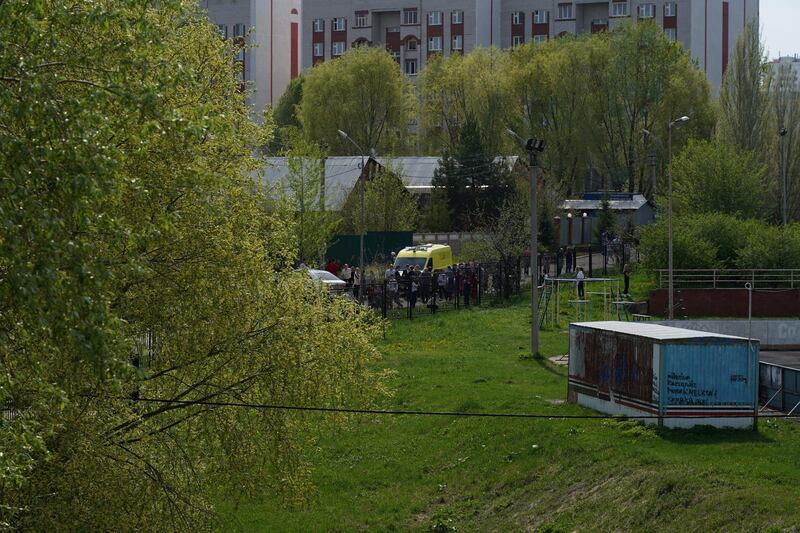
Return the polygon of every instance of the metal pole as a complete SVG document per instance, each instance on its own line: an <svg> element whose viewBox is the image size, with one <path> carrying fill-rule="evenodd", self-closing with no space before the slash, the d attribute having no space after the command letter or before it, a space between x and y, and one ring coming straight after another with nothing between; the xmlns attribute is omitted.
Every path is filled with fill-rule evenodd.
<svg viewBox="0 0 800 533"><path fill-rule="evenodd" d="M788 206L787 197L788 193L786 165L785 142L785 129L781 128L781 147L782 185L782 220L784 227L788 222Z"/></svg>
<svg viewBox="0 0 800 533"><path fill-rule="evenodd" d="M360 275L363 280L364 272L364 244L365 222L365 195L364 190L366 185L366 181L364 178L365 164L363 151L361 157L361 175L360 202L361 215L360 218L360 248L359 265ZM358 302L362 302L362 294L359 292Z"/></svg>
<svg viewBox="0 0 800 533"><path fill-rule="evenodd" d="M672 122L670 122L668 128L668 316L669 320L673 320L674 316L673 258L673 239L672 216L672 197L673 193L672 186Z"/></svg>
<svg viewBox="0 0 800 533"><path fill-rule="evenodd" d="M539 352L538 297L538 267L537 263L538 249L538 224L537 201L538 175L538 165L537 156L535 150L531 149L530 154L531 176L531 191L530 195L531 209L531 220L530 237L531 255L531 309L532 313L531 328L531 356L535 357Z"/></svg>

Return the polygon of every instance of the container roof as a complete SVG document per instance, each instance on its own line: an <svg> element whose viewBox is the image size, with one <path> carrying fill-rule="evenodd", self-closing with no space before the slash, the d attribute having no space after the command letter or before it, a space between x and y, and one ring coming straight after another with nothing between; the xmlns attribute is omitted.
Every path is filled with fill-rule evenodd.
<svg viewBox="0 0 800 533"><path fill-rule="evenodd" d="M671 340L712 339L711 338L747 341L747 338L707 332L678 328L643 322L603 321L593 322L574 323L571 325L586 328L620 333L657 340Z"/></svg>

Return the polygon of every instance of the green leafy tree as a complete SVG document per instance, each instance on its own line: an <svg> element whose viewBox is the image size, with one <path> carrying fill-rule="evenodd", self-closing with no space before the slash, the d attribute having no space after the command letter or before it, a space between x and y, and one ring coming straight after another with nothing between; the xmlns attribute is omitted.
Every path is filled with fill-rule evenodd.
<svg viewBox="0 0 800 533"><path fill-rule="evenodd" d="M425 208L422 224L424 230L436 232L444 232L452 230L453 226L452 219L452 214L448 206L447 196L444 190L440 188L434 188L431 193L427 204Z"/></svg>
<svg viewBox="0 0 800 533"><path fill-rule="evenodd" d="M385 49L358 47L351 49L339 58L317 65L305 75L302 101L296 114L307 138L326 145L332 155L351 155L354 151L353 145L339 136L338 130L344 131L366 151L374 149L381 153L397 153L401 151L408 136L408 127L414 116L416 103L411 83L398 67L393 57Z"/></svg>
<svg viewBox="0 0 800 533"><path fill-rule="evenodd" d="M477 48L467 55L453 54L448 57L439 55L432 58L419 76L420 96L420 126L425 144L432 151L457 151L461 138L461 130L470 122L477 124L481 139L488 152L496 154L507 144L505 130L509 122L511 99L504 82L507 70L508 52L494 48Z"/></svg>
<svg viewBox="0 0 800 533"><path fill-rule="evenodd" d="M682 153L674 160L673 167L674 191L673 199L675 211L688 214L720 212L743 218L762 218L765 213L767 194L763 167L752 153L721 142L697 141L690 141Z"/></svg>
<svg viewBox="0 0 800 533"><path fill-rule="evenodd" d="M505 163L496 159L483 143L479 127L473 119L467 119L459 134L459 143L455 152L445 152L433 179L433 186L444 191L447 197L448 208L453 215L455 229L470 230L498 217L502 207L513 190L513 179Z"/></svg>
<svg viewBox="0 0 800 533"><path fill-rule="evenodd" d="M696 119L691 128L701 128L705 122L699 118L710 116L709 100L710 90L707 82L698 82L697 69L679 43L669 40L661 29L651 21L623 24L606 36L596 37L604 41L610 49L604 53L607 57L605 66L594 71L593 92L596 98L594 119L599 121L603 134L595 164L610 180L609 185L616 189L642 192L650 180L647 171L648 153L642 129L653 132L661 139L667 139L666 127L676 116L689 115ZM675 131L673 137L674 148L679 147L685 136L695 129L682 132Z"/></svg>
<svg viewBox="0 0 800 533"><path fill-rule="evenodd" d="M402 179L402 169L396 167L389 161L377 171L374 176L367 180L364 191L364 215L365 231L379 231L383 232L404 231L412 231L416 228L419 216L419 212L416 198L408 192ZM343 219L342 231L352 234L358 234L361 230L361 217L360 188L363 182L359 182L347 198L341 210Z"/></svg>
<svg viewBox="0 0 800 533"><path fill-rule="evenodd" d="M342 220L339 214L325 207L325 155L318 145L305 141L301 135L295 135L292 148L286 152L286 160L289 171L285 178L283 193L294 212L292 216L297 237L298 259L310 264L316 263L322 258L330 240Z"/></svg>
<svg viewBox="0 0 800 533"><path fill-rule="evenodd" d="M520 120L511 120L514 130L529 137L547 140L547 149L540 157L540 162L545 175L550 182L563 188L568 196L582 189L587 169L591 162L592 148L600 137L598 122L586 119L592 112L590 73L598 67L601 41L587 37L578 38L567 37L548 41L544 44L532 42L516 48L510 53L505 80L505 87L513 101L524 109ZM564 76L564 72L569 72L570 76Z"/></svg>
<svg viewBox="0 0 800 533"><path fill-rule="evenodd" d="M611 208L607 193L605 194L601 202L601 208L597 216L596 231L595 237L599 243L601 240L603 235L605 234L609 237L613 237L616 227L617 222L615 213Z"/></svg>
<svg viewBox="0 0 800 533"><path fill-rule="evenodd" d="M290 216L282 210L266 213L264 195L249 175L263 164L253 158L254 148L265 144L271 133L252 124L239 87L233 53L191 1L66 2L47 0L35 3L3 2L0 6L0 228L0 405L10 408L10 420L0 422L0 522L6 528L31 531L136 529L149 531L209 529L213 495L225 490L246 496L270 486L302 498L306 492L309 471L300 459L310 421L282 411L222 407L214 402L334 406L370 400L380 383L368 369L376 353L369 340L378 326L355 304L329 297L289 268L298 247Z"/></svg>
<svg viewBox="0 0 800 533"><path fill-rule="evenodd" d="M798 218L800 210L800 144L800 84L791 65L785 63L779 65L770 85L770 109L772 120L768 128L772 130L766 132L765 137L770 140L770 154L777 154L773 157L768 157L769 175L774 177L772 190L778 202L772 202L776 218L787 221ZM786 182L784 191L783 176L785 168ZM784 194L786 196L785 209L783 203ZM783 135L772 133L784 131Z"/></svg>
<svg viewBox="0 0 800 533"><path fill-rule="evenodd" d="M761 41L757 18L746 22L744 30L735 44L731 59L722 81L719 98L719 117L718 132L719 138L734 145L739 149L752 151L760 149L763 145L768 117L768 99L769 79L763 43Z"/></svg>
<svg viewBox="0 0 800 533"><path fill-rule="evenodd" d="M270 150L274 153L290 148L290 144L297 131L302 127L297 116L297 112L303 96L304 76L301 75L292 80L280 98L277 105L271 111L271 119L276 126L274 138L270 143Z"/></svg>

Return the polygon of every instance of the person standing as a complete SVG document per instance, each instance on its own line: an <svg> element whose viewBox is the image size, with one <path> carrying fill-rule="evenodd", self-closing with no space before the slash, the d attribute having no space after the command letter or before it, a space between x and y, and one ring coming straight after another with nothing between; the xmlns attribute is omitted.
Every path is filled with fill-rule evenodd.
<svg viewBox="0 0 800 533"><path fill-rule="evenodd" d="M346 282L348 288L352 287L352 271L348 264L345 263L341 271L341 279Z"/></svg>
<svg viewBox="0 0 800 533"><path fill-rule="evenodd" d="M623 268L624 286L624 290L623 295L627 297L629 295L630 281L630 277L632 270L630 263L626 263Z"/></svg>
<svg viewBox="0 0 800 533"><path fill-rule="evenodd" d="M566 273L571 273L573 269L572 270L573 260L573 252L571 247L567 247L566 254Z"/></svg>
<svg viewBox="0 0 800 533"><path fill-rule="evenodd" d="M577 267L577 272L576 276L577 284L578 299L583 301L585 297L584 284L585 275L582 267Z"/></svg>
<svg viewBox="0 0 800 533"><path fill-rule="evenodd" d="M352 273L352 277L353 295L355 299L358 299L360 290L361 282L361 274L360 270L357 266Z"/></svg>

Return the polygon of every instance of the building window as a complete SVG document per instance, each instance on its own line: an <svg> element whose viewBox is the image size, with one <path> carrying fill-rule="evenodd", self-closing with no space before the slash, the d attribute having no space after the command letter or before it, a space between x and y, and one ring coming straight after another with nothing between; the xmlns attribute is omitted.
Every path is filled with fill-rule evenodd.
<svg viewBox="0 0 800 533"><path fill-rule="evenodd" d="M325 24L325 23L324 19L319 18L321 19L314 19L313 24L313 32L316 33L320 33L324 32Z"/></svg>
<svg viewBox="0 0 800 533"><path fill-rule="evenodd" d="M454 24L463 24L463 11L459 10L458 10L451 12L451 23Z"/></svg>
<svg viewBox="0 0 800 533"><path fill-rule="evenodd" d="M647 18L655 18L655 4L650 4L642 4L638 6L638 16L640 19Z"/></svg>
<svg viewBox="0 0 800 533"><path fill-rule="evenodd" d="M572 3L563 3L558 5L558 19L573 19L573 7Z"/></svg>
<svg viewBox="0 0 800 533"><path fill-rule="evenodd" d="M234 24L233 31L233 37L235 38L240 37L244 37L246 32L244 24Z"/></svg>
<svg viewBox="0 0 800 533"><path fill-rule="evenodd" d="M512 13L512 23L513 25L517 25L524 24L524 13L522 12L517 11Z"/></svg>
<svg viewBox="0 0 800 533"><path fill-rule="evenodd" d="M315 58L319 58L324 56L324 44L322 43L314 43L313 46L313 55Z"/></svg>
<svg viewBox="0 0 800 533"><path fill-rule="evenodd" d="M438 11L435 11L428 13L428 25L433 26L438 26L442 25L442 12Z"/></svg>
<svg viewBox="0 0 800 533"><path fill-rule="evenodd" d="M612 2L611 7L611 17L621 17L628 16L629 12L628 11L628 5L627 1L623 2Z"/></svg>
<svg viewBox="0 0 800 533"><path fill-rule="evenodd" d="M677 39L677 32L676 28L665 28L664 31L666 35L669 40L676 41Z"/></svg>
<svg viewBox="0 0 800 533"><path fill-rule="evenodd" d="M537 43L539 43L547 41L548 36L546 35L534 35L533 37L533 41Z"/></svg>
<svg viewBox="0 0 800 533"><path fill-rule="evenodd" d="M411 76L416 76L418 71L417 67L418 67L417 59L405 59L405 68L404 70L406 75Z"/></svg>
<svg viewBox="0 0 800 533"><path fill-rule="evenodd" d="M345 25L345 18L341 17L337 17L339 18L334 18L332 22L332 31L336 31L338 32L345 31L346 26Z"/></svg>
<svg viewBox="0 0 800 533"><path fill-rule="evenodd" d="M512 45L515 47L524 44L524 36L516 35L515 34L512 38Z"/></svg>
<svg viewBox="0 0 800 533"><path fill-rule="evenodd" d="M332 50L331 55L334 57L341 56L345 51L346 47L346 43L342 41L332 42Z"/></svg>
<svg viewBox="0 0 800 533"><path fill-rule="evenodd" d="M463 49L463 36L461 35L453 35L452 40L452 50L457 51L462 51Z"/></svg>
<svg viewBox="0 0 800 533"><path fill-rule="evenodd" d="M664 16L667 17L673 17L677 15L677 6L675 2L668 2L664 4Z"/></svg>
<svg viewBox="0 0 800 533"><path fill-rule="evenodd" d="M365 11L355 12L355 27L368 27L368 12Z"/></svg>
<svg viewBox="0 0 800 533"><path fill-rule="evenodd" d="M418 13L416 9L403 9L403 24L408 25L418 25Z"/></svg>
<svg viewBox="0 0 800 533"><path fill-rule="evenodd" d="M409 51L416 51L418 48L418 43L416 39L414 38L408 38L406 42L406 50Z"/></svg>
<svg viewBox="0 0 800 533"><path fill-rule="evenodd" d="M223 39L227 39L228 37L228 28L226 24L219 24L218 26L217 24L217 29L219 36Z"/></svg>
<svg viewBox="0 0 800 533"><path fill-rule="evenodd" d="M549 22L549 11L545 10L536 10L533 12L534 24L544 24Z"/></svg>
<svg viewBox="0 0 800 533"><path fill-rule="evenodd" d="M442 49L442 37L440 36L429 37L429 41L428 50L430 52L440 52Z"/></svg>

